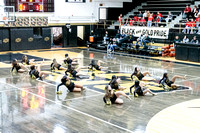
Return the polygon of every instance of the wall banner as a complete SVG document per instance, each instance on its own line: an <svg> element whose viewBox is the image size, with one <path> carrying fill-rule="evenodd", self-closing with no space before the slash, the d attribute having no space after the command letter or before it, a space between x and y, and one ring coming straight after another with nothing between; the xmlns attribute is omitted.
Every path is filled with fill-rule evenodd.
<svg viewBox="0 0 200 133"><path fill-rule="evenodd" d="M122 35L122 32L126 32L124 33L127 34L131 33L136 37L138 37L142 34L140 33L147 34L148 34L150 38L155 38L164 39L168 39L169 32L169 28L153 27L147 27L131 26L121 26L121 30L120 31Z"/></svg>

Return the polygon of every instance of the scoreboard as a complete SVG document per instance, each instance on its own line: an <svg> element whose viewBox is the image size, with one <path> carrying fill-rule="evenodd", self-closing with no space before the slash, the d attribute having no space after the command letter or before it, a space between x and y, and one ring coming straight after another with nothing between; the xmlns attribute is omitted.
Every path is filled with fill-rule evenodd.
<svg viewBox="0 0 200 133"><path fill-rule="evenodd" d="M44 10L43 9L44 5L43 0L18 0L18 12L43 12Z"/></svg>

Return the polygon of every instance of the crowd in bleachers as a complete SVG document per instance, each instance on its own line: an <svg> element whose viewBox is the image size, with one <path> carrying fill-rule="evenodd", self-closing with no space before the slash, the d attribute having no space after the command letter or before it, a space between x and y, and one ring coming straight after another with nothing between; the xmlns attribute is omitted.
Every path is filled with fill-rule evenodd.
<svg viewBox="0 0 200 133"><path fill-rule="evenodd" d="M134 15L135 16L131 16L125 17L127 18L123 20L122 15L121 13L118 19L120 27L122 26L120 25L129 26L145 26L149 27L154 26L156 27L161 26L168 26L169 22L171 22L173 18L173 16L171 12L168 12L168 15L165 17L164 18L160 11L156 13L158 14L152 13L149 11L145 10L143 14L140 10L139 13ZM183 19L187 19L187 21L185 24L185 28L181 31L184 32L186 34L191 34L195 33L200 34L200 4L198 7L196 6L195 5L193 9L190 8L190 5L186 5L186 7L182 15Z"/></svg>
<svg viewBox="0 0 200 133"><path fill-rule="evenodd" d="M137 25L142 26L146 26L151 27L154 23L154 26L158 26L159 23L163 22L167 22L167 24L171 21L173 17L171 13L172 12L169 12L167 17L165 19L163 16L160 12L157 12L157 14L150 13L150 11L145 10L145 11L143 14L140 10L138 15L137 13L133 18L129 17L128 17L124 20L123 21L122 15L121 13L118 19L120 27L121 25L130 26Z"/></svg>

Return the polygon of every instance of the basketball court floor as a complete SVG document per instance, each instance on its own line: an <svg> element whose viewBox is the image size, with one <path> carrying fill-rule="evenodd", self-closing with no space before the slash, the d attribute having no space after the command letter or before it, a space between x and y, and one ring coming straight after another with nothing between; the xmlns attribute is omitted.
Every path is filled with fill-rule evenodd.
<svg viewBox="0 0 200 133"><path fill-rule="evenodd" d="M198 66L179 64L171 62L158 61L154 60L131 57L119 55L107 55L106 53L96 52L81 48L67 48L63 49L39 50L26 51L6 52L0 53L0 122L0 132L5 133L25 132L44 133L52 132L57 133L74 133L79 132L83 133L106 132L121 133L130 132L141 133L145 132L150 133L158 133L162 132L171 133L175 133L179 132L184 133L200 133L200 128L199 124L200 118L200 76L200 70ZM34 59L39 63L43 63L42 71L50 71L51 60L55 58L61 62L67 52L71 58L76 57L80 57L79 64L82 66L86 66L90 63L91 59L101 60L107 63L102 65L109 68L103 71L89 71L85 68L80 72L84 75L79 79L72 79L75 83L84 85L87 89L80 93L70 93L64 86L60 87L64 94L56 95L56 87L60 82L60 80L64 74L64 71L56 71L42 81L30 79L28 74L20 74L10 73L12 59L16 58L20 60L23 54L27 55L30 59ZM157 83L153 83L148 87L158 95L154 96L148 95L141 97L130 96L132 101L122 97L124 101L124 105L107 105L103 102L104 88L108 83L112 75L118 75L121 79L121 85L128 88L124 91L129 95L129 88L133 83L130 78L130 76L136 66L140 68L142 72L148 71L157 79L161 78L164 72L168 72L170 78L175 75L187 76L187 80L177 80L176 83L187 88L187 89L165 91L155 85Z"/></svg>

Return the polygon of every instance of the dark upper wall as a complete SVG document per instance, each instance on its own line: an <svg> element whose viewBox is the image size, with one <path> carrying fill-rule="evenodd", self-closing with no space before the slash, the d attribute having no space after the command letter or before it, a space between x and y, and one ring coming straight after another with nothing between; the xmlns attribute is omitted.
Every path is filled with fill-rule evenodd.
<svg viewBox="0 0 200 133"><path fill-rule="evenodd" d="M107 17L108 15L108 20L117 20L120 13L121 14L126 15L127 13L131 11L136 7L142 3L148 1L146 0L132 0L132 2L124 2L123 4L123 8L108 8L107 13L108 13Z"/></svg>

